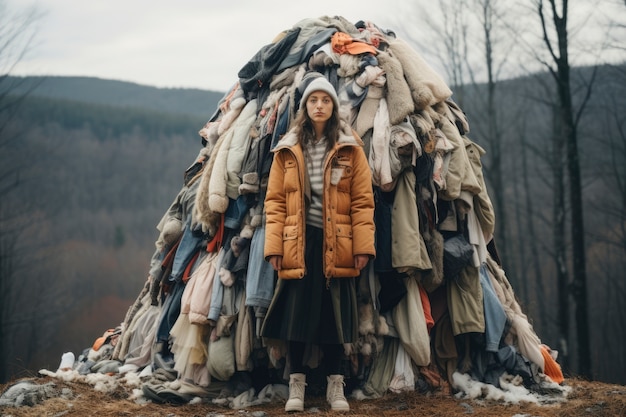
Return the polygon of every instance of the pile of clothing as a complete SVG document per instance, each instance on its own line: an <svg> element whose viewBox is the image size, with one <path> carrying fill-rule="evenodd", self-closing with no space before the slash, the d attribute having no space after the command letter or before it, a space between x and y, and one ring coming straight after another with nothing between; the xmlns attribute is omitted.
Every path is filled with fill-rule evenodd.
<svg viewBox="0 0 626 417"><path fill-rule="evenodd" d="M302 20L264 46L243 66L206 124L199 131L202 147L185 173L182 187L158 224L159 235L146 283L118 329L114 345L101 360L117 361L120 369L153 370L156 381L144 384L144 391L151 399L185 401L194 395L229 398L285 382L285 346L264 340L258 335L276 284L275 273L263 257L264 231L263 206L273 147L288 128L296 113L302 92L297 88L306 72L318 71L335 86L340 102L340 112L362 139L371 169L376 205L375 211L377 256L358 278L359 314L359 341L345 347L345 373L348 390L357 398L376 398L388 392L423 390L454 392L464 389L454 381L461 375L498 387L513 380L528 389L562 384L563 377L554 352L539 339L518 303L500 262L493 237L495 217L480 163L485 151L471 139L467 117L452 98L452 91L417 51L391 31L368 21L350 22L341 17L322 17ZM306 354L312 374L322 363L315 345ZM160 398L158 388L165 378L168 383ZM90 365L76 365L88 373ZM183 387L183 396L171 392Z"/></svg>

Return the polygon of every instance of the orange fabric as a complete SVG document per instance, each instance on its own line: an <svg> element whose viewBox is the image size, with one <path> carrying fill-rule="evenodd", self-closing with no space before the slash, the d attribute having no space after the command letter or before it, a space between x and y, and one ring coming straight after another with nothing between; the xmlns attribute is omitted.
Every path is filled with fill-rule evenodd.
<svg viewBox="0 0 626 417"><path fill-rule="evenodd" d="M542 345L541 348L541 352L544 359L544 373L552 379L555 383L560 384L564 381L564 379L560 365L553 359L549 352L547 347Z"/></svg>
<svg viewBox="0 0 626 417"><path fill-rule="evenodd" d="M103 335L95 340L93 345L92 348L93 350L98 351L102 345L106 343L107 338L108 338L116 331L113 329L108 329Z"/></svg>
<svg viewBox="0 0 626 417"><path fill-rule="evenodd" d="M190 274L192 268L199 256L200 252L196 252L188 263L183 273L182 278L182 280L185 284L189 280Z"/></svg>
<svg viewBox="0 0 626 417"><path fill-rule="evenodd" d="M435 323L431 313L431 306L429 297L425 289L419 284L420 297L422 304L426 323L428 332L429 334L432 328L433 328Z"/></svg>
<svg viewBox="0 0 626 417"><path fill-rule="evenodd" d="M95 340L93 345L92 348L94 351L98 351L99 349L104 343L106 339L107 338L103 336L101 337L100 337Z"/></svg>
<svg viewBox="0 0 626 417"><path fill-rule="evenodd" d="M352 38L349 34L342 32L335 32L331 38L331 44L333 52L340 54L348 54L355 55L365 53L377 54L377 50L374 46L359 40Z"/></svg>
<svg viewBox="0 0 626 417"><path fill-rule="evenodd" d="M161 268L164 270L171 266L173 262L176 252L181 240L179 236L179 238L177 241L171 248L164 258L161 264Z"/></svg>
<svg viewBox="0 0 626 417"><path fill-rule="evenodd" d="M223 212L220 217L220 224L218 230L215 235L207 244L207 252L212 253L217 251L222 245L223 238L224 232L224 221L225 217Z"/></svg>

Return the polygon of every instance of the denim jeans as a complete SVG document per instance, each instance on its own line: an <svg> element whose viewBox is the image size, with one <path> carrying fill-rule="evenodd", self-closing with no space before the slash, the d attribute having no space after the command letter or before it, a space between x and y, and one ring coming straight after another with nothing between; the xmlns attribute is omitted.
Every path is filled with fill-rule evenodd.
<svg viewBox="0 0 626 417"><path fill-rule="evenodd" d="M488 275L486 264L482 264L479 269L480 282L483 292L483 299L485 323L485 334L486 350L492 352L498 352L499 348L500 340L503 334L507 319L506 314L502 305L496 294Z"/></svg>
<svg viewBox="0 0 626 417"><path fill-rule="evenodd" d="M206 242L203 236L194 234L190 226L190 221L186 225L174 258L171 272L168 281L172 282L176 282L180 281L185 269L190 261L197 252Z"/></svg>

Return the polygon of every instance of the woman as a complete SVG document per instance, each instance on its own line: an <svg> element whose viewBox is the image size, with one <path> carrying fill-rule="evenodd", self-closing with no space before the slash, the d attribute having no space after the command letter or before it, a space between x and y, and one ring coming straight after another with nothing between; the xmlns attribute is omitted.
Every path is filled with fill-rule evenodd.
<svg viewBox="0 0 626 417"><path fill-rule="evenodd" d="M320 346L328 375L327 399L333 410L348 411L349 406L344 394L344 379L341 373L342 345L356 341L358 324L355 284L355 278L375 255L374 240L374 204L370 169L360 140L347 123L340 119L338 98L334 88L320 73L303 79L305 87L297 116L292 127L275 146L265 202L266 228L264 255L277 272L279 280L262 329L263 337L288 341L288 366L290 371L289 396L285 411L303 411L306 380L303 359L307 343Z"/></svg>

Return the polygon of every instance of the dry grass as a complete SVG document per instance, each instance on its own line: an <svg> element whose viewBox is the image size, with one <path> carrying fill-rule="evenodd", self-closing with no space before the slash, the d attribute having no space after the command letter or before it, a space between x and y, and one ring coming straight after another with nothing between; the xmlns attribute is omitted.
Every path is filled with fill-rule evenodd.
<svg viewBox="0 0 626 417"><path fill-rule="evenodd" d="M351 416L382 416L391 417L424 416L436 417L466 415L493 417L513 416L540 417L550 417L557 416L570 417L583 416L587 417L616 416L626 417L626 386L571 379L565 381L572 389L567 401L558 405L540 406L529 404L511 405L481 401L459 400L451 396L413 393L390 394L380 399L359 401L350 400L351 411L343 415ZM0 408L0 415L4 417L85 416L131 416L206 417L229 416L252 416L255 411L261 411L270 416L286 416L311 415L321 417L338 414L330 411L323 397L307 398L306 409L303 413L291 414L284 413L283 404L274 404L242 410L234 410L207 403L176 406L150 403L141 405L129 400L131 392L122 386L112 393L104 394L94 390L92 386L78 382L66 382L48 377L42 377L35 380L38 385L53 382L59 392L64 388L69 388L73 393L72 399L53 398L33 407L10 407ZM8 388L8 384L0 387L0 393Z"/></svg>

